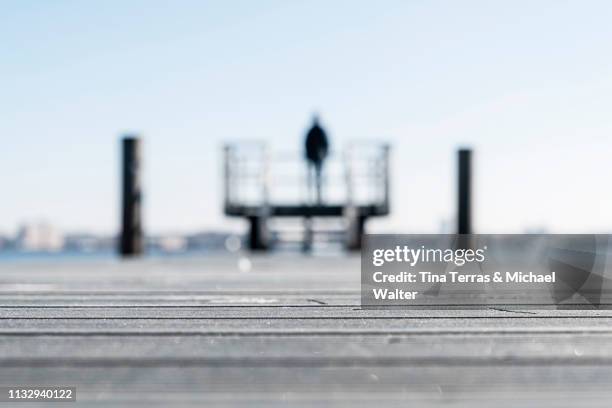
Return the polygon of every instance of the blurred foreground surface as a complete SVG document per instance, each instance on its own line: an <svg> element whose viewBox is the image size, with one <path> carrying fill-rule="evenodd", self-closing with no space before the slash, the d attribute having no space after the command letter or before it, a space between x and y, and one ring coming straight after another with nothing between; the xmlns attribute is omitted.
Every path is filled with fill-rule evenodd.
<svg viewBox="0 0 612 408"><path fill-rule="evenodd" d="M470 406L494 403L498 406L608 406L612 395L612 311L490 309L474 310L360 310L360 265L358 257L297 257L293 254L245 258L238 256L120 262L112 259L66 262L8 262L0 265L0 385L76 385L78 406L251 406L308 405L355 406L381 401L386 405L435 405Z"/></svg>

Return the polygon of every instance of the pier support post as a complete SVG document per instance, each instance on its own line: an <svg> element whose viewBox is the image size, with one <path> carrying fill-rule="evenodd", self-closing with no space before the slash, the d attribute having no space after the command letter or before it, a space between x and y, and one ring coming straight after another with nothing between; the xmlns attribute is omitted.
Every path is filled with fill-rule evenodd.
<svg viewBox="0 0 612 408"><path fill-rule="evenodd" d="M249 226L249 249L251 250L260 251L269 249L269 243L267 227L267 217L262 215L258 215L254 216L248 216Z"/></svg>
<svg viewBox="0 0 612 408"><path fill-rule="evenodd" d="M356 209L353 208L347 211L348 226L347 231L347 235L346 248L351 251L357 251L361 250L362 246L362 240L365 233L365 224L368 217L357 213Z"/></svg>
<svg viewBox="0 0 612 408"><path fill-rule="evenodd" d="M302 245L302 252L308 253L308 252L312 251L313 243L314 239L313 222L313 218L308 215L304 217L303 222L304 231Z"/></svg>
<svg viewBox="0 0 612 408"><path fill-rule="evenodd" d="M141 169L141 142L138 137L130 136L122 138L122 222L119 247L120 254L124 257L142 255L144 248L142 222L141 218L142 214Z"/></svg>
<svg viewBox="0 0 612 408"><path fill-rule="evenodd" d="M472 179L471 181L472 173L471 166L472 153L472 149L460 149L458 152L458 199L457 222L457 234L472 234L472 213L471 209Z"/></svg>

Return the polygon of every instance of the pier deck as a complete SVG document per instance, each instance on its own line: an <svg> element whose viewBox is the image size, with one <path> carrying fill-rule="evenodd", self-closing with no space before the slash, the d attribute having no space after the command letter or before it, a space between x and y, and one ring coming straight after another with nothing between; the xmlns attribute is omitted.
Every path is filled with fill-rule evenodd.
<svg viewBox="0 0 612 408"><path fill-rule="evenodd" d="M302 405L362 406L375 401L398 406L473 405L520 406L609 406L612 395L612 311L502 310L360 310L359 305L359 258L319 258L276 255L251 258L252 270L242 273L235 259L226 257L174 260L147 260L121 263L112 261L52 263L17 262L0 264L0 385L75 385L79 404L94 406L122 405L148 406L188 405L197 406L278 406L290 403Z"/></svg>

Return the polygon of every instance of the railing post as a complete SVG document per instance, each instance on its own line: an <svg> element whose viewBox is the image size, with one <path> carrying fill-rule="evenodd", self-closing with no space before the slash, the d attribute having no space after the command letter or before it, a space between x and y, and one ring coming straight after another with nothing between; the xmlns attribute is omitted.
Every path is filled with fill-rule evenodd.
<svg viewBox="0 0 612 408"><path fill-rule="evenodd" d="M346 189L346 206L351 208L354 204L354 196L353 173L354 147L352 144L347 146L343 156L344 160L345 179Z"/></svg>
<svg viewBox="0 0 612 408"><path fill-rule="evenodd" d="M262 206L267 214L270 198L270 184L271 180L270 167L270 158L271 154L266 144L262 146L261 180L262 186Z"/></svg>
<svg viewBox="0 0 612 408"><path fill-rule="evenodd" d="M232 200L232 187L231 183L233 182L231 169L232 163L232 149L230 145L225 145L224 148L224 208L226 212L228 211L231 206Z"/></svg>
<svg viewBox="0 0 612 408"><path fill-rule="evenodd" d="M144 246L142 224L142 213L141 168L141 143L138 137L131 136L123 137L122 144L122 221L119 248L120 254L125 257L143 254Z"/></svg>
<svg viewBox="0 0 612 408"><path fill-rule="evenodd" d="M472 149L460 149L458 152L458 200L457 223L457 234L472 234L472 214L471 207L472 183L471 179L472 175L471 163L472 153Z"/></svg>
<svg viewBox="0 0 612 408"><path fill-rule="evenodd" d="M383 147L383 168L382 172L383 182L383 193L384 211L389 213L390 207L390 170L389 172L390 147L387 143Z"/></svg>

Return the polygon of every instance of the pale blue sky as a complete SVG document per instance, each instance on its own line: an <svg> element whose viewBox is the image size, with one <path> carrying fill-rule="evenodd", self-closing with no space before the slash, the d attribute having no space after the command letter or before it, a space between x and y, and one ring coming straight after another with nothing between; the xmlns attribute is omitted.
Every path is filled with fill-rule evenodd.
<svg viewBox="0 0 612 408"><path fill-rule="evenodd" d="M454 150L461 145L472 145L476 153L476 229L481 232L520 232L530 227L544 227L555 232L612 231L612 23L612 2L606 1L136 1L0 1L0 232L11 233L22 220L47 219L66 230L116 231L118 223L118 136L125 131L138 131L145 137L146 193L146 223L150 232L188 231L229 226L221 211L220 147L226 139L261 138L280 148L299 146L312 110L320 111L336 146L353 138L380 138L393 143L393 218L372 224L375 229L408 232L439 232L441 221L452 219L455 206L454 185Z"/></svg>

